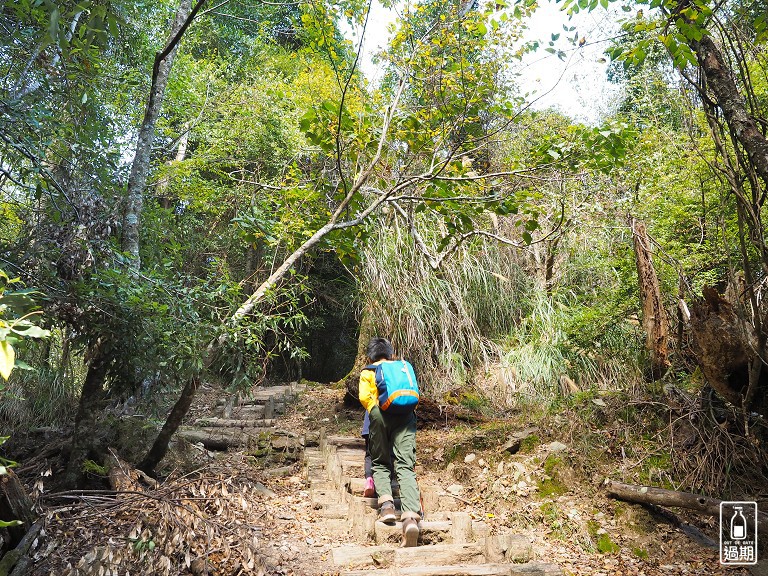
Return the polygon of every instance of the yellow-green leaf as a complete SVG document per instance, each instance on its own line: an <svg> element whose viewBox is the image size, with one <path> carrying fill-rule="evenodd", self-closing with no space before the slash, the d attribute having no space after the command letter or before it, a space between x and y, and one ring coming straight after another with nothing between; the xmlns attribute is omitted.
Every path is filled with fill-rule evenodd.
<svg viewBox="0 0 768 576"><path fill-rule="evenodd" d="M0 342L0 375L6 380L8 379L15 363L15 352L9 341L4 340Z"/></svg>

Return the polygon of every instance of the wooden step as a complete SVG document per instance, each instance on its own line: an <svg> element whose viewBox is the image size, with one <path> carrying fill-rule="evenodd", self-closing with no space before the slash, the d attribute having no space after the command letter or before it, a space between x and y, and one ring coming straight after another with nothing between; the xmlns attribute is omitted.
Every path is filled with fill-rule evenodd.
<svg viewBox="0 0 768 576"><path fill-rule="evenodd" d="M324 507L317 511L317 515L322 518L342 519L346 520L349 516L349 507L345 504L326 504Z"/></svg>
<svg viewBox="0 0 768 576"><path fill-rule="evenodd" d="M365 440L360 437L336 436L327 436L326 439L327 444L335 446L339 448L362 450L364 453L365 445Z"/></svg>
<svg viewBox="0 0 768 576"><path fill-rule="evenodd" d="M374 566L387 567L419 566L427 562L438 565L459 564L481 564L486 562L482 544L469 543L465 544L441 544L408 548L401 548L384 545L372 546L346 545L332 550L333 561L335 565L350 567Z"/></svg>
<svg viewBox="0 0 768 576"><path fill-rule="evenodd" d="M453 539L451 533L452 523L449 521L423 521L419 523L421 531L419 541L421 545L429 544L448 543L452 543ZM398 521L393 524L385 524L381 522L376 522L374 527L375 533L374 539L376 544L381 544L390 543L399 544L402 539L402 522Z"/></svg>
<svg viewBox="0 0 768 576"><path fill-rule="evenodd" d="M421 523L424 541L420 536L420 546L412 548L391 548L402 540L402 524L398 521L394 526L376 522L375 529L384 541L375 546L347 546L334 550L333 557L335 565L353 567L366 565L383 566L414 566L428 558L429 562L437 565L495 563L505 562L510 563L529 562L533 557L532 543L527 536L511 533L480 538L473 542L455 542L445 541L432 544L428 539L435 538L461 539L467 536L455 533L452 523Z"/></svg>
<svg viewBox="0 0 768 576"><path fill-rule="evenodd" d="M562 572L557 565L545 563L532 562L523 564L486 564L472 565L426 566L393 568L373 571L369 570L352 570L340 572L340 576L467 576L561 576Z"/></svg>
<svg viewBox="0 0 768 576"><path fill-rule="evenodd" d="M248 419L238 419L215 417L208 417L199 419L195 421L195 426L202 427L241 428L253 428L257 427L265 432L271 432L275 423L275 419L259 419L255 421Z"/></svg>

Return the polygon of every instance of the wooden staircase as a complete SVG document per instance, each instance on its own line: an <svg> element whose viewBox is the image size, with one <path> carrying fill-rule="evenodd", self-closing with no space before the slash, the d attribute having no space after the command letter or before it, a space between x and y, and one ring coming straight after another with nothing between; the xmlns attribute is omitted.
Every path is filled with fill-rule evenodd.
<svg viewBox="0 0 768 576"><path fill-rule="evenodd" d="M558 576L562 573L556 565L535 561L535 551L529 537L512 533L492 534L486 522L473 519L468 512L458 509L461 503L449 495L443 494L438 487L420 484L425 516L420 524L421 532L418 547L401 548L402 522L389 525L377 521L377 499L361 497L363 485L364 440L358 438L327 436L321 431L317 442L305 442L304 459L304 473L313 507L317 512L319 522L324 522L330 531L352 533L358 543L338 546L332 550L333 562L343 576L360 576L374 574L393 576Z"/></svg>

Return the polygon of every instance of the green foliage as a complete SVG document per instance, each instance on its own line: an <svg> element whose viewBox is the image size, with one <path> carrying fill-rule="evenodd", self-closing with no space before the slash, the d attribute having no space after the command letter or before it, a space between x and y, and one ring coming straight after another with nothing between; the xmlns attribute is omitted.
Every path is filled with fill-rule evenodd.
<svg viewBox="0 0 768 576"><path fill-rule="evenodd" d="M7 469L14 467L19 465L17 463L9 459L0 456L0 476L7 474ZM0 447L10 438L7 436L0 436Z"/></svg>
<svg viewBox="0 0 768 576"><path fill-rule="evenodd" d="M84 472L102 477L107 477L109 472L105 466L101 465L90 459L83 460L83 470Z"/></svg>
<svg viewBox="0 0 768 576"><path fill-rule="evenodd" d="M81 356L73 351L68 335L59 329L52 329L50 337L43 341L26 346L25 353L29 363L34 369L17 372L9 382L3 400L0 404L0 420L5 421L7 432L47 426L62 427L70 424L75 414L78 399L86 370Z"/></svg>
<svg viewBox="0 0 768 576"><path fill-rule="evenodd" d="M50 335L49 331L42 328L29 319L42 313L36 310L37 306L34 298L41 293L31 289L25 289L12 291L8 288L20 282L19 278L12 279L0 268L0 374L6 382L15 366L29 367L17 359L15 346L19 346L27 339L35 339L46 338ZM0 393L4 387L0 385Z"/></svg>
<svg viewBox="0 0 768 576"><path fill-rule="evenodd" d="M520 443L520 453L532 453L535 451L536 447L540 445L541 441L539 437L534 434L532 434L522 439Z"/></svg>

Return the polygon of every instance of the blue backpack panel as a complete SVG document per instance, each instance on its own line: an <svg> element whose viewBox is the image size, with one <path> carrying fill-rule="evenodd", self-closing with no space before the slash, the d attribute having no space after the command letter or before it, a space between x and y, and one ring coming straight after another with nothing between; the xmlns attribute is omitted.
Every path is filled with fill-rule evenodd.
<svg viewBox="0 0 768 576"><path fill-rule="evenodd" d="M412 366L408 361L402 360L384 361L377 365L370 365L365 368L375 371L375 378L379 396L379 406L382 411L394 414L403 414L414 410L419 402L420 394L415 374Z"/></svg>

